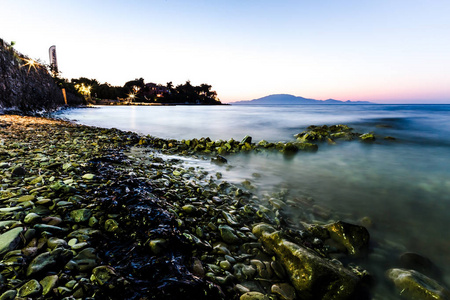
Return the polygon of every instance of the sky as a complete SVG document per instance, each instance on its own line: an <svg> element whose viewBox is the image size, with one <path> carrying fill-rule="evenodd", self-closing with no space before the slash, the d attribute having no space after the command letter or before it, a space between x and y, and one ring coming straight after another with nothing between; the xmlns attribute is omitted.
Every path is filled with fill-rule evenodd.
<svg viewBox="0 0 450 300"><path fill-rule="evenodd" d="M193 85L210 84L223 103L254 99L272 94L289 94L315 99L362 100L383 103L450 103L450 0L319 0L271 0L111 0L107 1L85 0L0 0L0 37L7 42L16 41L15 48L31 58L49 63L48 48L54 44L56 48L59 68L64 78L88 77L119 86L136 78L144 78L145 82L183 84L189 79Z"/></svg>

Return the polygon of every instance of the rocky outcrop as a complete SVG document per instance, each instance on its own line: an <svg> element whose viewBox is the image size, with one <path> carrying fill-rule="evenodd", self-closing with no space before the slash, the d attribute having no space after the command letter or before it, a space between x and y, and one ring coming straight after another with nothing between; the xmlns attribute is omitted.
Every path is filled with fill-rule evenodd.
<svg viewBox="0 0 450 300"><path fill-rule="evenodd" d="M2 109L16 110L25 113L31 113L39 111L43 111L52 110L65 105L62 92L49 73L46 67L39 63L15 51L12 46L0 39L0 113ZM71 94L67 94L68 105L77 105L82 104L82 99Z"/></svg>

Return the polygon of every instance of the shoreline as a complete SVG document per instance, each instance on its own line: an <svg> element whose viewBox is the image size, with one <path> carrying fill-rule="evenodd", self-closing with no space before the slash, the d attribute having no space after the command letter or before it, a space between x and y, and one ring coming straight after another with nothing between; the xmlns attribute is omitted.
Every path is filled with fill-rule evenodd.
<svg viewBox="0 0 450 300"><path fill-rule="evenodd" d="M218 174L210 174L195 168L183 169L176 160L164 160L153 154L158 150L143 146L143 137L135 133L80 125L62 120L0 115L0 177L1 181L0 236L0 250L2 262L12 265L13 271L1 273L6 283L0 292L25 297L49 299L54 297L95 298L109 298L138 299L152 296L161 299L172 299L180 296L191 299L296 299L301 295L301 299L370 299L371 276L361 268L346 264L364 257L369 249L369 234L364 227L340 222L319 226L298 223L296 229L287 225L283 211L291 205L281 193L272 195L265 205L243 186L236 186L220 180ZM296 280L306 275L311 280ZM345 265L335 258L342 258ZM330 242L334 247L330 252Z"/></svg>

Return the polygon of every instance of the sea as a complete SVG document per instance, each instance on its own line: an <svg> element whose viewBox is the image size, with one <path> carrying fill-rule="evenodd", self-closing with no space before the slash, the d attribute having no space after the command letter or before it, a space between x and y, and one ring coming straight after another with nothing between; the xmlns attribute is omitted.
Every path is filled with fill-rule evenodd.
<svg viewBox="0 0 450 300"><path fill-rule="evenodd" d="M278 153L252 153L226 156L229 165L220 167L201 158L179 157L183 164L204 169L214 175L217 171L223 174L223 180L239 184L248 179L262 199L267 195L282 192L293 201L299 201L298 206L287 212L291 221L323 224L338 220L366 226L371 236L371 250L366 260L356 262L368 270L375 277L374 299L398 299L398 293L385 278L386 269L401 267L400 256L405 253L415 253L427 258L440 269L439 278L435 278L443 286L450 287L450 105L389 105L379 104L369 105L344 104L340 105L234 105L212 106L103 106L65 110L56 115L83 124L125 130L167 139L187 139L207 137L213 140L240 140L247 135L251 136L254 142L265 140L272 142L296 140L294 135L306 130L309 125L327 125L346 124L359 133L373 132L377 138L373 143L363 143L359 141L339 141L335 144L321 143L317 152L300 152L291 158ZM305 210L304 199L308 199L314 209ZM387 136L396 138L387 140Z"/></svg>

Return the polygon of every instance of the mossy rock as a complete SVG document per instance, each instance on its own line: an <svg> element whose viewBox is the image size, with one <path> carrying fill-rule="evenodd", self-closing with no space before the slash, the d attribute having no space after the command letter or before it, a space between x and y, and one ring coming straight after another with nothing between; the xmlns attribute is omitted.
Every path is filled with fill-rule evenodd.
<svg viewBox="0 0 450 300"><path fill-rule="evenodd" d="M275 253L277 260L282 263L286 270L294 287L302 295L302 299L344 300L353 297L357 290L359 283L359 279L355 274L348 270L327 260L320 257L314 253L303 247L293 243L283 238L280 232L275 230L268 225L255 226L253 232L260 240L266 248Z"/></svg>
<svg viewBox="0 0 450 300"><path fill-rule="evenodd" d="M400 269L395 268L387 271L386 276L391 280L392 280L397 289L399 290L401 295L408 299L435 300L446 300L450 299L450 291L445 288L436 281L416 271L412 270Z"/></svg>

